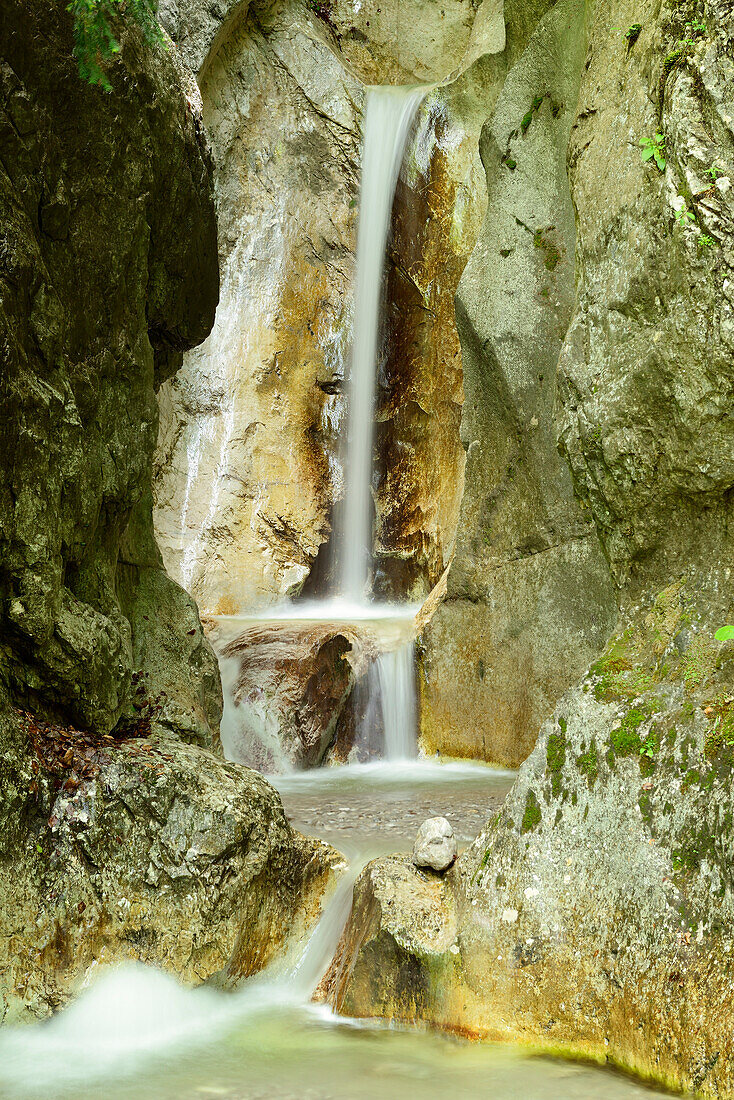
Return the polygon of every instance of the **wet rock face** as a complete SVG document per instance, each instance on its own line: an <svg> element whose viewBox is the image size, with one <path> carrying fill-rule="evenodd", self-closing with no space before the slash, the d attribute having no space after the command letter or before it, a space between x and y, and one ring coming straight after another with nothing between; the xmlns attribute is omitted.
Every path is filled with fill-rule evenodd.
<svg viewBox="0 0 734 1100"><path fill-rule="evenodd" d="M4 243L0 268L0 336L5 362L0 402L3 460L0 481L0 675L18 700L99 730L109 730L129 707L132 670L142 671L149 697L168 692L160 719L189 738L211 742L221 707L216 667L190 598L166 577L153 536L149 490L157 427L156 387L177 367L183 351L203 339L211 327L217 296L216 231L207 157L197 118L184 95L170 55L144 49L136 30L121 27L122 53L110 67L111 95L82 83L71 56L71 19L63 4L7 1L0 15L3 156L0 183Z"/></svg>
<svg viewBox="0 0 734 1100"><path fill-rule="evenodd" d="M456 306L465 395L461 431L467 457L455 555L447 581L447 598L425 633L421 739L427 751L477 757L515 766L529 753L543 719L604 643L616 617L615 593L594 526L578 505L568 469L556 450L556 366L573 309L575 276L575 225L566 167L566 153L586 53L583 13L576 4L559 2L547 12L523 13L508 5L506 65L493 110L484 127L480 145L488 195L488 211L481 235L459 281Z"/></svg>
<svg viewBox="0 0 734 1100"><path fill-rule="evenodd" d="M305 587L310 596L332 589L334 511L343 496L345 416L344 379L348 376L364 86L353 76L371 56L376 82L423 79L430 69L444 75L503 46L501 5L484 3L478 11L464 0L442 10L417 3L412 14L402 6L407 31L395 39L387 7L363 34L366 13L335 5L322 17L298 3L202 4L180 2L167 7L165 17L185 59L198 68L206 123L214 151L223 291L215 329L206 345L187 357L183 372L161 392L162 420L155 480L156 528L168 569L196 598L202 609L213 614L260 609ZM461 491L464 456L459 435L461 368L452 301L458 280L480 228L484 199L477 143L483 117L467 97L467 82L482 98L489 82L480 70L465 82L432 93L419 118L396 205L388 291L394 305L386 324L377 404L375 502L376 591L382 596L424 598L439 578L451 556Z"/></svg>
<svg viewBox="0 0 734 1100"><path fill-rule="evenodd" d="M215 976L227 985L262 968L317 919L339 858L330 848L291 831L277 793L257 774L224 762L205 749L168 738L102 742L90 777L56 790L42 757L31 762L22 750L28 744L13 714L0 718L0 1017L6 1024L46 1017L78 992L93 968L134 959L166 970L193 986Z"/></svg>
<svg viewBox="0 0 734 1100"><path fill-rule="evenodd" d="M161 427L155 477L156 529L167 566L207 613L230 613L264 607L301 588L329 531L331 509L342 488L338 441L344 414L342 391L351 321L359 152L358 113L362 92L321 39L323 28L305 8L285 12L280 5L241 11L200 76L206 124L214 155L223 293L210 339L186 359L183 369L161 393Z"/></svg>

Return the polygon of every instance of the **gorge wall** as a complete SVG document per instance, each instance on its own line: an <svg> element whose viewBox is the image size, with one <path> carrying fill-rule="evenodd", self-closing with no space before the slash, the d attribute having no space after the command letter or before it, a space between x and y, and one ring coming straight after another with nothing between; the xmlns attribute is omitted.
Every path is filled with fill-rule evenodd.
<svg viewBox="0 0 734 1100"><path fill-rule="evenodd" d="M208 614L260 611L288 596L324 594L333 580L335 514L343 497L344 380L348 370L364 82L441 82L427 94L416 121L395 198L387 274L387 308L377 380L375 471L373 477L375 592L381 599L425 599L447 570L446 597L421 638L421 736L424 750L517 765L527 754L552 706L604 644L618 613L615 587L592 518L575 495L569 468L557 451L556 367L575 304L575 222L565 158L585 57L586 13L579 4L431 5L364 7L345 2L314 9L286 2L223 5L215 11L192 2L164 5L163 17L202 88L204 117L213 145L223 291L213 334L160 391L162 414L155 477L155 522L166 565Z"/></svg>
<svg viewBox="0 0 734 1100"><path fill-rule="evenodd" d="M172 50L150 50L137 30L120 22L121 51L109 66L110 93L83 83L72 55L72 27L64 4L9 0L0 11L0 56L2 159L0 166L0 345L3 355L0 426L0 1021L46 1015L78 989L95 961L141 958L198 982L225 968L235 974L257 969L281 947L291 930L316 917L334 857L322 846L293 834L276 795L260 778L225 763L216 751L222 697L218 670L192 598L165 573L153 532L151 486L158 417L156 391L211 329L218 293L217 240L209 161L195 91Z"/></svg>
<svg viewBox="0 0 734 1100"><path fill-rule="evenodd" d="M587 8L588 43L568 150L568 174L576 216L576 291L558 360L554 421L584 523L591 521L621 601L620 620L602 654L558 701L502 810L443 881L417 871L404 860L380 860L366 869L355 891L355 908L330 978L333 1001L344 1012L416 1021L613 1062L670 1087L721 1098L734 1092L732 1045L732 701L734 697L734 649L713 634L734 616L731 562L732 436L730 405L734 376L731 337L732 198L731 11L722 3L638 5L621 1ZM642 157L641 141L658 134L660 164ZM564 664L563 635L552 635Z"/></svg>

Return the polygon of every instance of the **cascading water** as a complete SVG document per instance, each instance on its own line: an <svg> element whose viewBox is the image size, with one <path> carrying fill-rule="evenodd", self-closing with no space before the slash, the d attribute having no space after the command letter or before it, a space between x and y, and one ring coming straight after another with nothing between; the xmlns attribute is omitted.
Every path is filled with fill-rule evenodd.
<svg viewBox="0 0 734 1100"><path fill-rule="evenodd" d="M345 501L341 547L341 596L359 605L367 597L371 567L372 528L370 491L372 475L373 424L384 263L393 198L409 130L417 108L426 92L425 88L380 86L367 89L363 148L355 289L354 331L349 396L348 450L345 461Z"/></svg>
<svg viewBox="0 0 734 1100"><path fill-rule="evenodd" d="M383 716L385 756L390 761L403 761L416 757L416 740L415 733L417 725L414 673L415 646L412 640L396 650L381 654L375 662Z"/></svg>

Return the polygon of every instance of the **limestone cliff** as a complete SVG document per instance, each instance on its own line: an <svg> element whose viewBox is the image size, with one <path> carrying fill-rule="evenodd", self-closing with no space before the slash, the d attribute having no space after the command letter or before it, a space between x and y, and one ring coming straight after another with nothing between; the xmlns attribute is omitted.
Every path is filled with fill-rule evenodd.
<svg viewBox="0 0 734 1100"><path fill-rule="evenodd" d="M14 698L106 733L130 707L132 671L142 671L148 696L169 693L161 718L193 739L210 743L217 727L220 704L215 662L191 599L165 575L152 533L150 481L158 418L155 390L180 364L182 351L204 338L212 323L218 292L214 218L207 157L198 119L183 95L170 57L153 67L134 34L124 34L125 66L112 67L113 94L84 86L70 57L70 19L59 5L10 4L2 11L3 159L1 179L3 208L2 323L2 470L0 474L0 647L3 681Z"/></svg>

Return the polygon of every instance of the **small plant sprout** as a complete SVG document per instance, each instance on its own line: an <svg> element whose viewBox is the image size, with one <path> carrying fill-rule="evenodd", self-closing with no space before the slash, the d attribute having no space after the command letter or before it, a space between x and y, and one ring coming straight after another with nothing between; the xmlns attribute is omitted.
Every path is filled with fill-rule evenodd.
<svg viewBox="0 0 734 1100"><path fill-rule="evenodd" d="M694 213L688 209L685 200L683 200L682 204L675 212L675 218L679 225L685 227L696 220L696 217Z"/></svg>
<svg viewBox="0 0 734 1100"><path fill-rule="evenodd" d="M723 174L723 169L715 162L714 162L704 171L704 175L708 176L714 181Z"/></svg>
<svg viewBox="0 0 734 1100"><path fill-rule="evenodd" d="M626 31L624 36L630 46L634 44L641 32L642 28L642 24L638 23L633 23Z"/></svg>
<svg viewBox="0 0 734 1100"><path fill-rule="evenodd" d="M698 237L697 244L700 250L707 250L713 248L716 242L710 235L702 234Z"/></svg>
<svg viewBox="0 0 734 1100"><path fill-rule="evenodd" d="M728 641L734 639L734 625L726 625L721 627L715 632L714 636L717 641L722 642Z"/></svg>
<svg viewBox="0 0 734 1100"><path fill-rule="evenodd" d="M643 138L639 143L642 148L641 157L642 161L647 161L654 159L657 166L660 171L664 171L666 166L665 151L665 138L662 132L657 132L651 137Z"/></svg>
<svg viewBox="0 0 734 1100"><path fill-rule="evenodd" d="M690 36L699 37L705 35L707 32L707 26L705 22L701 21L690 21L685 23L685 27L686 27Z"/></svg>

